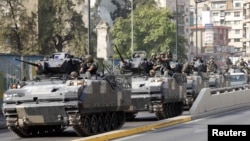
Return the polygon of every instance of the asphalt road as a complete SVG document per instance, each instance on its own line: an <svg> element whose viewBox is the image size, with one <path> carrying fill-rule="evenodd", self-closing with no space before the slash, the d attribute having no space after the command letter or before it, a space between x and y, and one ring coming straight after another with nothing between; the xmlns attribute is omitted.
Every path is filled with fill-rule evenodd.
<svg viewBox="0 0 250 141"><path fill-rule="evenodd" d="M248 108L240 109L229 112L224 113L217 115L199 119L169 127L162 128L143 133L127 137L114 140L112 141L208 141L208 125L213 125L211 124L220 125L248 125L249 132L250 130L250 110L248 106ZM223 138L219 139L223 141Z"/></svg>
<svg viewBox="0 0 250 141"><path fill-rule="evenodd" d="M51 136L46 136L27 138L21 138L16 135L7 129L0 129L0 140L3 141L42 141L51 141L53 140L58 141L56 140L63 141L69 141L77 139L83 138L85 137L81 137L77 136L77 135L71 127L67 128L63 133L57 135ZM154 114L151 114L147 112L143 112L145 113L139 113L136 118L136 119L132 121L126 122L122 128L123 129L128 129L145 125L153 123L157 121L157 120ZM188 113L187 111L182 114L184 115L189 115L189 111Z"/></svg>

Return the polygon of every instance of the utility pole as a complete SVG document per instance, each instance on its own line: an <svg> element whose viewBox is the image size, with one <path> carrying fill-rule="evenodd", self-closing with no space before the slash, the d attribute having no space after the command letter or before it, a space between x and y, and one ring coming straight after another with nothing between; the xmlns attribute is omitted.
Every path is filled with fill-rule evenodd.
<svg viewBox="0 0 250 141"><path fill-rule="evenodd" d="M176 38L175 36L176 40L175 38L176 42L175 40L176 48L176 61L178 57L178 0L176 0Z"/></svg>
<svg viewBox="0 0 250 141"><path fill-rule="evenodd" d="M88 47L87 52L89 56L90 53L90 0L88 0Z"/></svg>

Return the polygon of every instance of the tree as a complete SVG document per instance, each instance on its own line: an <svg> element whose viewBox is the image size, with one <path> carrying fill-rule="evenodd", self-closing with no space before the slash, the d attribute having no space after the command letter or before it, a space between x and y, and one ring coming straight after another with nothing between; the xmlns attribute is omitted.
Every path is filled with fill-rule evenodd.
<svg viewBox="0 0 250 141"><path fill-rule="evenodd" d="M36 27L37 29L36 21L37 17L36 13L32 12L29 16L29 14L24 6L20 0L1 0L0 3L0 7L1 11L0 16L0 22L1 28L0 35L0 39L5 46L4 51L8 50L9 53L28 54L35 54L39 52L38 46L37 43L37 32Z"/></svg>
<svg viewBox="0 0 250 141"><path fill-rule="evenodd" d="M82 15L75 10L75 4L70 0L52 0L49 2L42 0L39 3L39 44L43 49L43 53L47 54L51 52L60 52L64 50L67 50L73 54L80 56L86 54L87 46L87 30L84 26L82 19Z"/></svg>
<svg viewBox="0 0 250 141"><path fill-rule="evenodd" d="M133 12L133 50L144 50L149 53L154 52L166 51L167 49L171 49L175 46L175 42L176 26L174 21L169 18L174 16L167 8L154 7L149 4L142 4L136 8ZM127 18L117 18L111 30L112 35L114 44L118 46L120 50L128 56L132 53L131 44L131 15ZM179 49L182 44L184 38L180 37L178 41ZM182 49L177 51L183 51ZM184 54L183 52L179 54Z"/></svg>

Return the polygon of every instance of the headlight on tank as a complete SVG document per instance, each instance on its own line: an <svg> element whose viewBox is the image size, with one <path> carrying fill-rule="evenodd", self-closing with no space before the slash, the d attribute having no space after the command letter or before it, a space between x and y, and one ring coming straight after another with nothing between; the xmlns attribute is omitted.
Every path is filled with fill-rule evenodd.
<svg viewBox="0 0 250 141"><path fill-rule="evenodd" d="M86 82L85 81L81 81L75 80L77 81L71 81L69 84L69 86L74 86L85 85Z"/></svg>
<svg viewBox="0 0 250 141"><path fill-rule="evenodd" d="M162 82L164 80L161 78L154 78L156 79L152 79L151 82Z"/></svg>
<svg viewBox="0 0 250 141"><path fill-rule="evenodd" d="M4 100L10 100L14 97L21 97L25 95L22 93L4 93Z"/></svg>

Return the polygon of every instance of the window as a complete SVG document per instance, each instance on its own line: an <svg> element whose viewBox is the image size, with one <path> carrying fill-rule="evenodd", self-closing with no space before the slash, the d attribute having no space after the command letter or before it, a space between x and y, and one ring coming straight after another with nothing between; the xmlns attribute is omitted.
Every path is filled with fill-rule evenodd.
<svg viewBox="0 0 250 141"><path fill-rule="evenodd" d="M234 12L234 17L240 17L240 12Z"/></svg>
<svg viewBox="0 0 250 141"><path fill-rule="evenodd" d="M240 39L234 39L234 42L240 42Z"/></svg>
<svg viewBox="0 0 250 141"><path fill-rule="evenodd" d="M237 2L234 4L234 7L241 7L241 3Z"/></svg>
<svg viewBox="0 0 250 141"><path fill-rule="evenodd" d="M236 29L235 32L235 34L240 34L240 30L238 29Z"/></svg>
<svg viewBox="0 0 250 141"><path fill-rule="evenodd" d="M225 21L225 25L231 25L231 21Z"/></svg>
<svg viewBox="0 0 250 141"><path fill-rule="evenodd" d="M226 23L225 22L222 18L220 21L220 25L221 23L222 25Z"/></svg>
<svg viewBox="0 0 250 141"><path fill-rule="evenodd" d="M236 25L240 24L240 21L234 21L234 25Z"/></svg>
<svg viewBox="0 0 250 141"><path fill-rule="evenodd" d="M213 16L218 16L218 13L213 13Z"/></svg>
<svg viewBox="0 0 250 141"><path fill-rule="evenodd" d="M225 14L226 16L230 16L231 14L231 12L226 12Z"/></svg>

